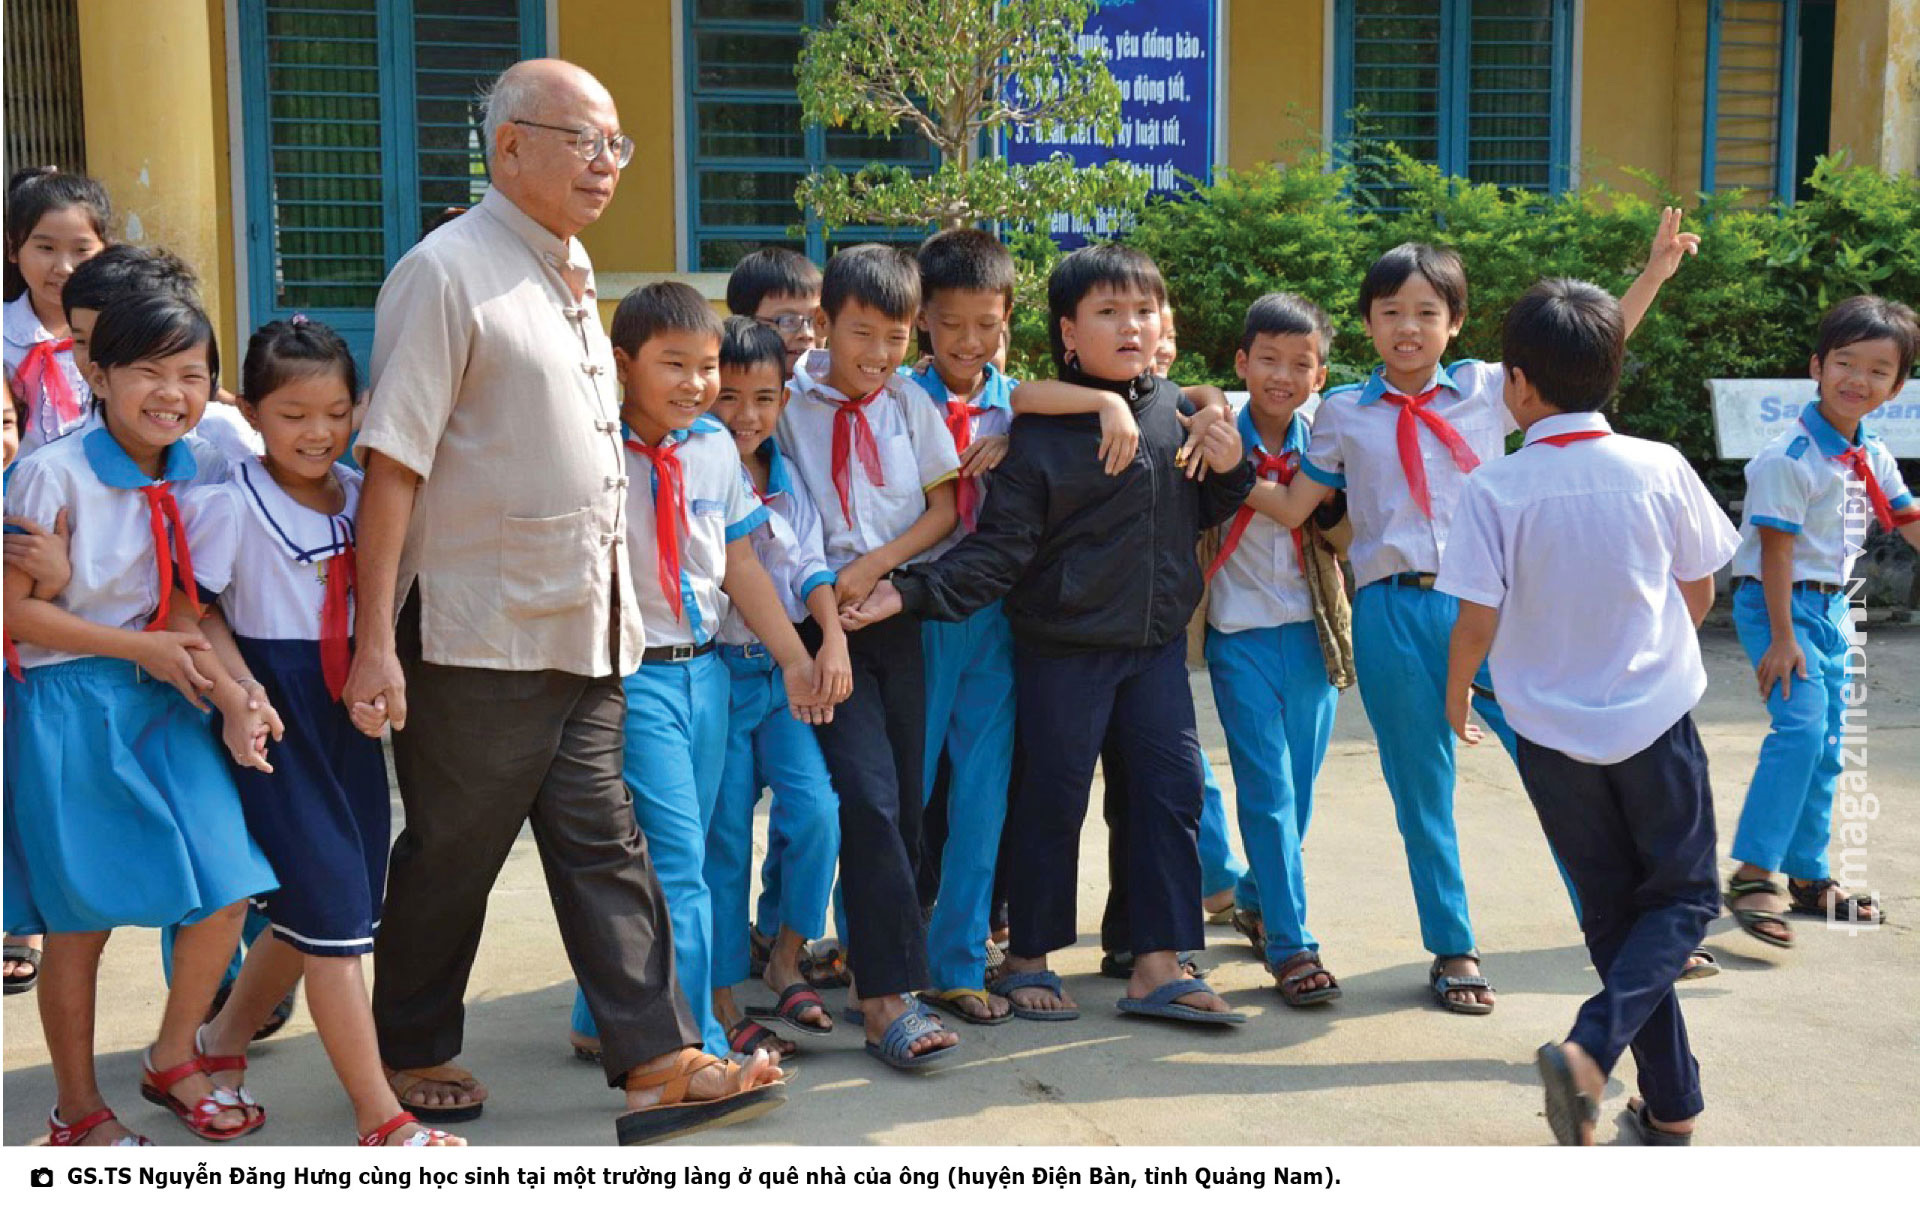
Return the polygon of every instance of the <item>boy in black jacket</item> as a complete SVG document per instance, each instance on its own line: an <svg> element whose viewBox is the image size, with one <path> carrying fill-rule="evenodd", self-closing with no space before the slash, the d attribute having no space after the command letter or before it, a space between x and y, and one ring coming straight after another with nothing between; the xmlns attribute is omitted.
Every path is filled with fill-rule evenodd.
<svg viewBox="0 0 1920 1211"><path fill-rule="evenodd" d="M1095 760L1109 739L1129 752L1131 943L1137 961L1121 1011L1186 1021L1242 1022L1202 981L1183 978L1175 954L1204 946L1196 833L1201 792L1196 725L1185 665L1185 630L1203 589L1194 546L1199 531L1232 517L1253 483L1235 426L1213 426L1195 449L1215 474L1196 484L1176 458L1186 437L1180 389L1150 373L1167 292L1156 265L1138 250L1099 244L1064 257L1049 280L1052 351L1064 380L1116 393L1128 402L1140 432L1138 452L1124 472L1110 477L1099 460L1100 419L1094 415L1019 416L975 533L937 561L895 572L842 618L853 629L901 613L944 621L960 620L1002 596L1015 638L1018 728L1025 758L1017 796L1008 819L1010 954L994 993L1010 997L1020 1017L1063 1021L1079 1016L1045 957L1075 940L1075 870Z"/></svg>

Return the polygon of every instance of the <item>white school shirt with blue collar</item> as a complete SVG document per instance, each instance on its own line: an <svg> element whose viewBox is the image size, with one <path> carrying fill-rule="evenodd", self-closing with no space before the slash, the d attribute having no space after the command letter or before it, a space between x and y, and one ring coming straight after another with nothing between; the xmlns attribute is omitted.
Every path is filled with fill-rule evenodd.
<svg viewBox="0 0 1920 1211"><path fill-rule="evenodd" d="M183 498L183 510L193 554L195 576L204 593L218 597L221 610L233 632L248 639L319 641L332 559L355 542L355 520L362 482L361 472L338 464L331 469L344 492L345 504L338 514L325 514L298 503L283 490L257 458L236 462L226 483L191 490Z"/></svg>
<svg viewBox="0 0 1920 1211"><path fill-rule="evenodd" d="M1889 450L1862 420L1851 444L1820 414L1817 400L1805 407L1798 422L1769 441L1745 467L1746 490L1740 547L1733 560L1733 576L1761 578L1761 528L1793 534L1793 579L1845 585L1862 548L1874 518L1863 487L1854 486L1852 475L1837 457L1860 445L1896 516L1913 511L1914 501ZM1857 495L1849 513L1848 491Z"/></svg>
<svg viewBox="0 0 1920 1211"><path fill-rule="evenodd" d="M1708 684L1695 627L1677 582L1705 579L1727 562L1739 541L1732 525L1683 456L1671 446L1613 433L1604 415L1566 413L1538 421L1527 432L1527 444L1513 455L1491 461L1467 478L1435 590L1500 611L1489 664L1506 718L1520 736L1588 764L1615 764L1645 749L1695 706ZM1596 431L1608 436L1555 446L1543 438Z"/></svg>
<svg viewBox="0 0 1920 1211"><path fill-rule="evenodd" d="M16 462L6 476L5 511L10 516L24 516L52 532L60 509L69 511L71 579L51 603L83 620L118 629L141 630L152 619L159 605L157 566L148 502L138 489L154 484L103 426L57 439ZM190 436L168 446L162 478L171 484L184 521L189 487L223 481L229 470L226 460L211 446ZM80 659L83 654L17 643L22 668L40 667Z"/></svg>
<svg viewBox="0 0 1920 1211"><path fill-rule="evenodd" d="M41 322L31 303L30 292L24 292L0 309L0 342L8 385L19 399L20 393L15 378L20 366L34 345L54 339ZM19 454L23 456L55 438L85 426L93 411L86 406L91 397L90 389L78 370L70 349L55 354L55 359L81 409L73 421L61 423L48 407L31 407L27 425L20 434Z"/></svg>
<svg viewBox="0 0 1920 1211"><path fill-rule="evenodd" d="M748 534L765 519L765 508L754 498L730 433L711 416L700 416L688 429L671 431L664 441L675 445L681 467L685 506L684 526L680 534L680 614L676 617L658 579L654 468L649 458L630 449L624 450L628 475L627 542L646 646L699 645L714 641L731 605L723 592L727 544ZM623 427L625 440L638 440Z"/></svg>
<svg viewBox="0 0 1920 1211"><path fill-rule="evenodd" d="M979 414L970 416L971 440L1008 435L1014 416L1011 404L1011 395L1018 382L988 363L984 368L984 380L980 391L966 402L970 408L985 409ZM924 370L908 373L908 377L926 393L935 410L935 415L952 445L951 432L946 422L948 404L955 397L930 363ZM936 559L961 541L969 532L962 518L952 533L927 551L921 558L927 560ZM992 476L990 472L975 478L978 507L983 508Z"/></svg>
<svg viewBox="0 0 1920 1211"><path fill-rule="evenodd" d="M938 411L921 388L901 373L892 375L878 397L863 409L878 448L884 484L872 483L855 449L849 452L849 516L843 512L832 478L832 440L838 403L848 398L825 383L830 362L827 350L813 350L800 358L789 386L790 398L775 433L822 519L824 555L835 572L862 555L898 538L926 512L925 491L956 476L959 462ZM924 561L925 552L907 563Z"/></svg>
<svg viewBox="0 0 1920 1211"><path fill-rule="evenodd" d="M821 522L809 495L793 482L789 461L781 453L776 439L768 438L761 447L768 460L767 491L760 499L766 511L765 521L750 532L749 539L754 553L768 574L789 621L798 624L808 617L807 597L818 587L835 583L835 575L826 565L821 545ZM738 610L730 610L718 633L719 643L735 645L752 644L759 640ZM749 493L755 490L744 463L740 469Z"/></svg>
<svg viewBox="0 0 1920 1211"><path fill-rule="evenodd" d="M1460 471L1446 447L1424 424L1420 425L1419 447L1427 478L1432 514L1430 519L1414 501L1400 461L1397 435L1400 407L1381 398L1390 389L1379 367L1364 381L1327 392L1314 418L1311 441L1301 470L1323 485L1346 489L1354 538L1348 555L1360 587L1399 573L1437 573L1467 474ZM1506 436L1518 428L1503 402L1503 365L1469 360L1438 368L1426 386L1442 388L1428 409L1456 429L1484 466L1504 454Z"/></svg>
<svg viewBox="0 0 1920 1211"><path fill-rule="evenodd" d="M1268 516L1254 510L1236 548L1209 583L1208 624L1225 634L1312 620L1312 601L1290 532ZM1310 426L1297 412L1291 419L1279 456L1299 460L1308 447ZM1250 405L1242 404L1237 421L1243 446L1250 454L1267 451L1253 420ZM1235 522L1230 519L1221 530L1223 538Z"/></svg>

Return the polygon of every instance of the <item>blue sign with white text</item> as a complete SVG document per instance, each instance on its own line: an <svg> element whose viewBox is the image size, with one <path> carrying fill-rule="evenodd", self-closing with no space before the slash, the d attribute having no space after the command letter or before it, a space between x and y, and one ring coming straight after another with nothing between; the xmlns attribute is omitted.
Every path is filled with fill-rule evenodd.
<svg viewBox="0 0 1920 1211"><path fill-rule="evenodd" d="M1081 33L1081 46L1100 48L1121 93L1121 129L1111 146L1097 143L1088 129L1015 132L1008 137L1004 155L1015 164L1035 164L1060 151L1082 165L1123 159L1148 171L1154 193L1171 193L1183 188L1182 174L1210 181L1216 140L1218 27L1218 0L1103 0ZM1111 234L1105 217L1090 224L1055 215L1052 233L1064 248Z"/></svg>

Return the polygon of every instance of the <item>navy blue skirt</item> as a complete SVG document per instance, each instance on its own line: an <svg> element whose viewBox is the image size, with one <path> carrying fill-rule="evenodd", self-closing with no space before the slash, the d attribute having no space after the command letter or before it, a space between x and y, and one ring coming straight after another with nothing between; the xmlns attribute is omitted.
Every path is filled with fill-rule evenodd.
<svg viewBox="0 0 1920 1211"><path fill-rule="evenodd" d="M370 952L379 921L390 838L391 809L384 757L380 742L354 729L346 706L328 697L317 641L236 639L246 660L285 725L285 738L267 748L273 774L238 767L232 772L249 831L280 877L279 889L255 900L277 936L301 952L322 956L352 956Z"/></svg>

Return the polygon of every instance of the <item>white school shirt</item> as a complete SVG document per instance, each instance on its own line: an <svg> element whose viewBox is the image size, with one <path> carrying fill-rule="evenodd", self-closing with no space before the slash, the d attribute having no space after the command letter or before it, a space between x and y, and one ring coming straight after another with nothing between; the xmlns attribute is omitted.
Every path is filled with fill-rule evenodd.
<svg viewBox="0 0 1920 1211"><path fill-rule="evenodd" d="M53 441L15 463L6 477L5 510L9 516L25 516L52 532L58 512L65 507L69 514L71 580L51 603L86 621L125 630L142 630L158 610L159 584L148 501L137 489L153 483L119 445L103 425ZM163 478L171 484L185 522L187 488L225 480L229 466L216 449L190 435L168 447ZM72 661L85 655L18 642L21 667L32 668Z"/></svg>
<svg viewBox="0 0 1920 1211"><path fill-rule="evenodd" d="M200 420L192 432L217 447L230 462L240 463L265 453L264 439L246 419L240 408L217 399L209 399Z"/></svg>
<svg viewBox="0 0 1920 1211"><path fill-rule="evenodd" d="M680 615L675 617L658 575L654 466L646 455L624 449L628 475L627 534L628 553L647 647L706 643L714 638L730 607L721 587L726 575L726 544L749 533L764 520L765 510L752 494L730 434L710 416L702 416L688 429L670 432L663 443L675 445L682 471L685 511L680 535ZM627 440L638 439L622 428Z"/></svg>
<svg viewBox="0 0 1920 1211"><path fill-rule="evenodd" d="M797 625L809 616L806 599L818 586L834 584L835 576L826 564L821 545L821 522L808 494L793 482L789 461L780 452L776 439L769 438L761 447L768 459L767 493L760 499L766 510L765 522L750 531L750 545L768 574L789 620ZM741 645L759 641L739 611L730 609L718 632L719 643ZM751 479L745 477L745 487L750 493L754 491ZM742 477L749 474L742 464Z"/></svg>
<svg viewBox="0 0 1920 1211"><path fill-rule="evenodd" d="M1400 407L1381 398L1390 389L1378 367L1367 380L1328 392L1314 417L1311 442L1301 470L1326 486L1346 489L1354 538L1348 555L1360 587L1398 573L1437 573L1467 476L1459 470L1446 446L1423 424L1419 425L1419 446L1427 479L1432 518L1422 513L1412 496L1400 460L1397 436ZM1503 365L1469 360L1438 368L1427 386L1442 387L1428 409L1456 429L1484 466L1503 455L1506 435L1518 427L1503 403Z"/></svg>
<svg viewBox="0 0 1920 1211"><path fill-rule="evenodd" d="M63 423L37 398L28 399L16 377L22 363L35 345L54 339L41 323L31 304L30 292L24 292L0 309L0 342L8 384L16 399L25 400L28 419L20 434L19 455L24 455L59 436L83 427L93 414L88 406L91 390L78 370L71 349L55 353L55 359L81 409L73 420Z"/></svg>
<svg viewBox="0 0 1920 1211"><path fill-rule="evenodd" d="M1208 624L1225 634L1312 620L1312 601L1295 548L1291 532L1267 516L1254 510L1235 549L1209 583ZM1296 412L1291 421L1279 455L1298 462L1309 443L1309 424ZM1244 448L1253 457L1266 449L1254 424L1249 404L1241 407L1237 422ZM1223 540L1236 522L1232 518L1220 529Z"/></svg>
<svg viewBox="0 0 1920 1211"><path fill-rule="evenodd" d="M979 414L969 416L969 445L983 437L1008 436L1013 419L1011 395L1018 382L988 363L984 368L984 380L980 391L966 402L969 408L983 409ZM936 416L952 445L952 432L947 425L947 410L951 400L956 399L930 363L924 370L907 374L910 380L920 386L934 406ZM934 545L920 559L934 560L958 544L969 532L964 516L957 522L953 532ZM972 477L976 488L976 509L983 509L992 474ZM957 458L962 449L955 449Z"/></svg>
<svg viewBox="0 0 1920 1211"><path fill-rule="evenodd" d="M294 501L255 457L234 463L232 477L224 483L192 490L185 495L182 507L193 555L195 576L204 594L215 595L232 631L250 639L319 641L332 559L355 542L355 520L362 482L361 472L335 463L332 472L345 492L345 505L339 514L325 514ZM353 615L349 596L349 634Z"/></svg>
<svg viewBox="0 0 1920 1211"><path fill-rule="evenodd" d="M1490 662L1493 685L1509 724L1530 741L1590 764L1616 764L1648 747L1698 702L1707 685L1696 632L1677 581L1704 579L1726 563L1738 542L1733 526L1684 458L1669 445L1614 434L1600 413L1567 413L1534 423L1520 452L1485 465L1468 478L1435 589L1500 611ZM1609 435L1557 447L1542 441L1546 437L1599 430Z"/></svg>
<svg viewBox="0 0 1920 1211"><path fill-rule="evenodd" d="M1845 585L1863 546L1874 517L1865 492L1837 458L1851 447L1820 413L1817 402L1807 404L1798 422L1770 440L1744 468L1747 487L1741 530L1741 543L1732 563L1734 576L1761 578L1761 527L1793 534L1793 579ZM1868 461L1897 518L1916 507L1892 455L1862 421L1852 444L1864 447ZM1848 491L1856 494L1849 516Z"/></svg>
<svg viewBox="0 0 1920 1211"><path fill-rule="evenodd" d="M891 375L880 395L863 409L878 448L885 484L872 484L855 448L849 448L849 516L843 512L832 478L832 440L838 402L848 398L824 382L830 362L828 350L812 350L799 360L790 385L790 401L777 424L776 435L822 519L824 555L836 572L858 557L900 537L926 510L925 491L956 476L959 463L941 416L923 390L902 374ZM908 561L908 565L926 559L925 553Z"/></svg>

